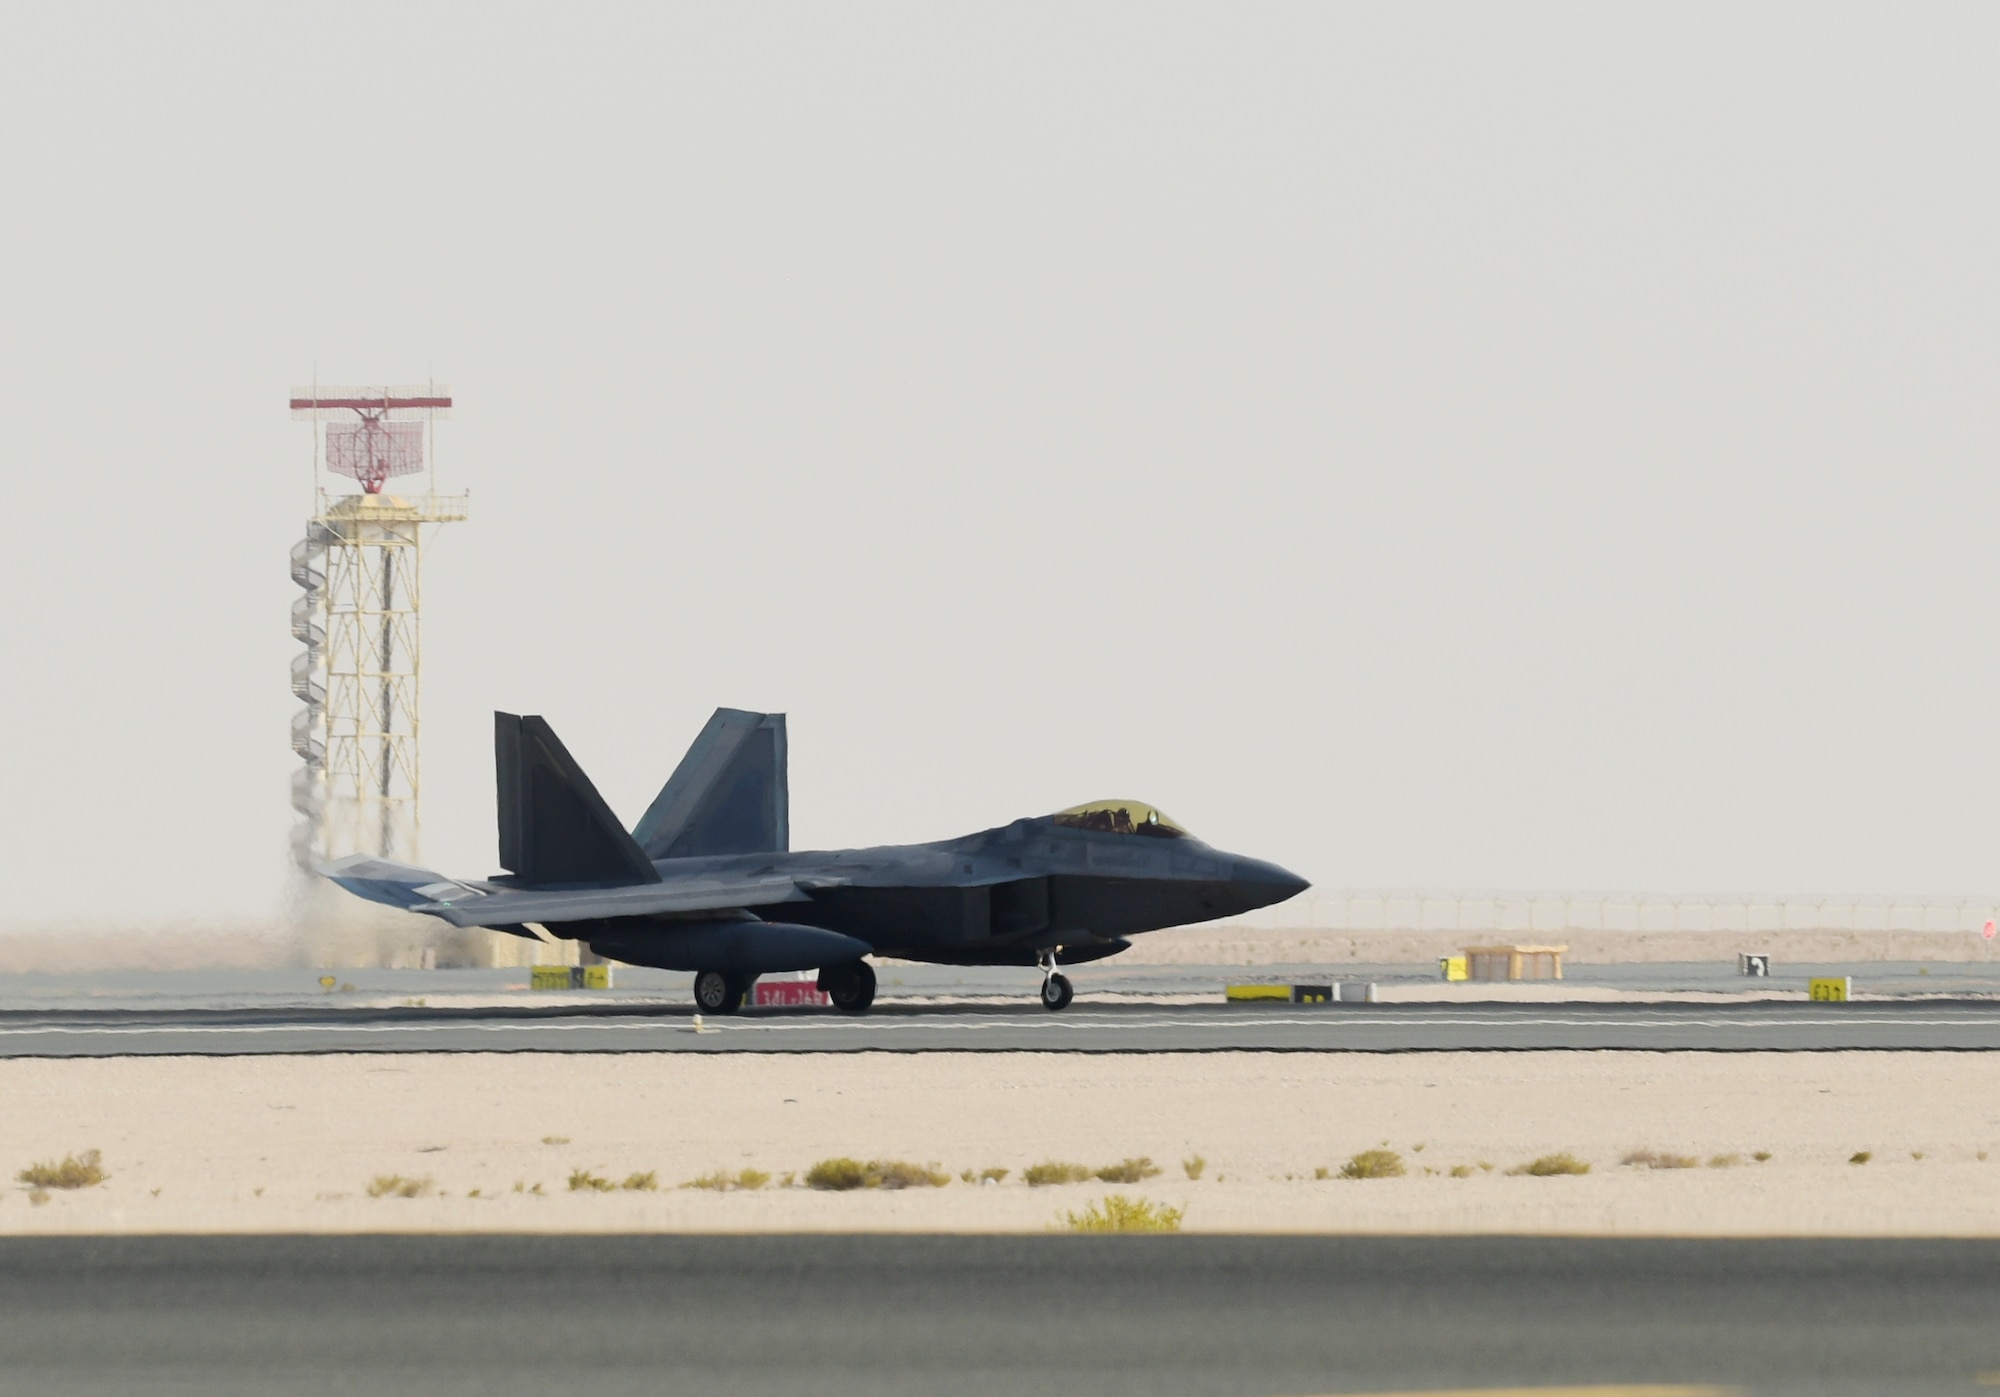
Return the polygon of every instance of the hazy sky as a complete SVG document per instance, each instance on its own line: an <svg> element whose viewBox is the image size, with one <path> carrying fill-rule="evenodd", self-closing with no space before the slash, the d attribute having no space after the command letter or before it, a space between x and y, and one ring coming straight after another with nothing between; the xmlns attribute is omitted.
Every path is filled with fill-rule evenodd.
<svg viewBox="0 0 2000 1397"><path fill-rule="evenodd" d="M944 837L1107 794L1151 800L1216 844L1277 859L1324 885L1975 892L2000 884L1995 438L2000 438L2000 8L1838 4L1786 5L668 5L15 6L0 59L0 394L7 448L0 922L259 914L275 905L289 823L288 552L308 509L310 432L284 410L292 383L443 380L460 406L439 432L445 489L471 488L474 518L439 537L427 574L426 855L456 873L492 869L491 708L545 713L629 821L717 703L790 712L798 846Z"/></svg>

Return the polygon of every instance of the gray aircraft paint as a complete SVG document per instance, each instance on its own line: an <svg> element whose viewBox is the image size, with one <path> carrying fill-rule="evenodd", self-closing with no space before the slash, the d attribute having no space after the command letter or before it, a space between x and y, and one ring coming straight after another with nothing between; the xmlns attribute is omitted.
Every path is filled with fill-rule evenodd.
<svg viewBox="0 0 2000 1397"><path fill-rule="evenodd" d="M1152 811L1135 801L1115 812L1126 828L1085 828L1043 815L941 842L828 851L790 852L784 717L719 708L639 823L627 833L547 723L537 716L494 715L502 876L461 880L371 857L344 860L324 872L356 896L468 926L531 936L530 922L617 960L670 969L755 974L836 966L873 954L946 964L1013 965L1097 960L1126 950L1131 935L1239 914L1289 898L1308 884L1274 864L1212 848L1167 821L1134 825L1128 810Z"/></svg>

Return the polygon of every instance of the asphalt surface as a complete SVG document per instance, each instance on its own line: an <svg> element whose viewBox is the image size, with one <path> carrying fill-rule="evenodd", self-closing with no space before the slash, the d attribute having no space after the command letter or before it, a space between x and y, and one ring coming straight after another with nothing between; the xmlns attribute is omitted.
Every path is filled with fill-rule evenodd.
<svg viewBox="0 0 2000 1397"><path fill-rule="evenodd" d="M1359 1005L1077 1005L1057 1015L1036 1007L932 1008L889 1004L855 1017L821 1009L754 1011L696 1022L692 1009L662 1005L580 1005L473 1008L31 1011L0 1012L0 1057L390 1052L695 1052L1038 1051L1042 1052L1700 1050L1709 1051L2000 1050L2000 1002L1930 1000L1863 1003Z"/></svg>
<svg viewBox="0 0 2000 1397"><path fill-rule="evenodd" d="M398 1003L413 999L447 1001L467 996L543 1003L554 996L529 991L525 969L326 969L292 966L187 970L111 969L69 972L0 972L0 1010L324 1008L334 1002ZM1852 976L1857 992L1873 995L2000 999L2000 960L1952 963L1864 962L1825 965L1779 963L1767 979L1738 975L1734 962L1574 964L1567 967L1567 985L1582 990L1609 989L1648 998L1691 992L1732 997L1777 994L1803 1000L1813 976ZM1411 985L1438 986L1436 964L1133 965L1116 958L1069 969L1081 1006L1137 996L1192 996L1219 1002L1224 984L1239 981L1283 983L1373 982L1390 991ZM951 967L885 963L879 967L878 1004L884 1007L934 1002L943 997L986 997L1033 1005L1041 978L1033 968ZM690 974L619 965L614 992L590 992L593 999L692 1006ZM1453 999L1476 1000L1478 986L1456 986ZM321 977L332 978L336 991L329 995Z"/></svg>
<svg viewBox="0 0 2000 1397"><path fill-rule="evenodd" d="M0 1393L19 1394L589 1393L814 1394L1231 1394L1239 1397L1558 1385L1687 1384L1763 1394L1971 1393L2000 1360L2000 1243L1854 1239L1725 1241L1484 1238L809 1236L800 1237L380 1237L0 1238Z"/></svg>

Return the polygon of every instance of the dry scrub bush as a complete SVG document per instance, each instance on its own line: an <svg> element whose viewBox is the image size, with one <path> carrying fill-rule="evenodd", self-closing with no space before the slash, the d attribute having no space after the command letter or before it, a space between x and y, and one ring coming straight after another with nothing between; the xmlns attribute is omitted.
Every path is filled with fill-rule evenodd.
<svg viewBox="0 0 2000 1397"><path fill-rule="evenodd" d="M1192 1181L1198 1181L1202 1176L1207 1162L1203 1156L1196 1154L1182 1160L1182 1167L1187 1178Z"/></svg>
<svg viewBox="0 0 2000 1397"><path fill-rule="evenodd" d="M943 1187L951 1181L950 1176L935 1164L920 1164L904 1161L871 1161L868 1166L872 1180L867 1186L894 1189L909 1187Z"/></svg>
<svg viewBox="0 0 2000 1397"><path fill-rule="evenodd" d="M1162 1171L1147 1157L1128 1158L1118 1163L1105 1166L1095 1171L1095 1177L1102 1182L1131 1184L1159 1175Z"/></svg>
<svg viewBox="0 0 2000 1397"><path fill-rule="evenodd" d="M609 1192L614 1190L616 1186L610 1179L590 1173L587 1169L579 1167L572 1170L568 1182L569 1191L581 1191Z"/></svg>
<svg viewBox="0 0 2000 1397"><path fill-rule="evenodd" d="M1316 1166L1314 1173L1314 1180L1323 1181L1332 1177L1332 1172L1327 1166Z"/></svg>
<svg viewBox="0 0 2000 1397"><path fill-rule="evenodd" d="M1741 1154L1731 1153L1713 1155L1707 1162L1707 1167L1711 1169L1722 1169L1736 1167L1742 1163Z"/></svg>
<svg viewBox="0 0 2000 1397"><path fill-rule="evenodd" d="M805 1181L809 1188L833 1191L848 1191L865 1188L896 1189L915 1186L942 1187L950 1182L950 1176L935 1165L921 1165L906 1161L871 1160L865 1163L850 1158L839 1157L819 1161L806 1172Z"/></svg>
<svg viewBox="0 0 2000 1397"><path fill-rule="evenodd" d="M627 1176L620 1186L624 1191L656 1191L658 1186L656 1171L639 1172L635 1171Z"/></svg>
<svg viewBox="0 0 2000 1397"><path fill-rule="evenodd" d="M688 1181L679 1186L683 1189L704 1189L716 1191L747 1190L759 1190L771 1180L769 1174L753 1168L746 1168L733 1175L724 1170L717 1170Z"/></svg>
<svg viewBox="0 0 2000 1397"><path fill-rule="evenodd" d="M834 1191L849 1191L866 1186L866 1166L860 1161L845 1157L837 1157L820 1161L809 1168L804 1179L809 1188Z"/></svg>
<svg viewBox="0 0 2000 1397"><path fill-rule="evenodd" d="M60 1162L40 1161L18 1172L16 1180L35 1188L73 1190L102 1184L109 1176L102 1170L100 1151L93 1149L77 1155L66 1154Z"/></svg>
<svg viewBox="0 0 2000 1397"><path fill-rule="evenodd" d="M1087 1166L1056 1161L1045 1161L1026 1168L1023 1172L1024 1181L1032 1187L1085 1182L1092 1177L1092 1172Z"/></svg>
<svg viewBox="0 0 2000 1397"><path fill-rule="evenodd" d="M1857 1152L1850 1157L1848 1163L1855 1165L1864 1165L1872 1159L1872 1152L1864 1150Z"/></svg>
<svg viewBox="0 0 2000 1397"><path fill-rule="evenodd" d="M1475 1171L1471 1166L1460 1164L1452 1167L1449 1172L1450 1177L1457 1179L1471 1177Z"/></svg>
<svg viewBox="0 0 2000 1397"><path fill-rule="evenodd" d="M368 1196L372 1198L394 1197L408 1199L428 1195L433 1187L433 1180L428 1177L408 1177L396 1174L374 1176L367 1188Z"/></svg>
<svg viewBox="0 0 2000 1397"><path fill-rule="evenodd" d="M1003 1181L1011 1171L1007 1168L999 1167L990 1167L976 1171L969 1168L961 1172L960 1179L969 1184L984 1184L990 1182L997 1185Z"/></svg>
<svg viewBox="0 0 2000 1397"><path fill-rule="evenodd" d="M1690 1169L1698 1167L1700 1161L1695 1157L1655 1151L1650 1149L1639 1149L1627 1153L1620 1161L1622 1165L1655 1169Z"/></svg>
<svg viewBox="0 0 2000 1397"><path fill-rule="evenodd" d="M1372 1149L1356 1153L1340 1169L1339 1176L1344 1179L1358 1180L1397 1177L1403 1176L1406 1172L1401 1156L1394 1151L1383 1149Z"/></svg>
<svg viewBox="0 0 2000 1397"><path fill-rule="evenodd" d="M1064 1225L1072 1232L1166 1233L1179 1231L1184 1210L1145 1200L1114 1194L1106 1196L1099 1205L1091 1205L1081 1212L1065 1212Z"/></svg>
<svg viewBox="0 0 2000 1397"><path fill-rule="evenodd" d="M1768 1161L1772 1156L1771 1152L1766 1150L1758 1150L1751 1155L1752 1159L1759 1163Z"/></svg>
<svg viewBox="0 0 2000 1397"><path fill-rule="evenodd" d="M548 1135L543 1137L541 1142L546 1145L564 1145L570 1143L570 1137L554 1135Z"/></svg>
<svg viewBox="0 0 2000 1397"><path fill-rule="evenodd" d="M1553 1154L1546 1155L1507 1171L1512 1176L1552 1177L1556 1176L1589 1174L1591 1167L1589 1163L1578 1160L1566 1151Z"/></svg>

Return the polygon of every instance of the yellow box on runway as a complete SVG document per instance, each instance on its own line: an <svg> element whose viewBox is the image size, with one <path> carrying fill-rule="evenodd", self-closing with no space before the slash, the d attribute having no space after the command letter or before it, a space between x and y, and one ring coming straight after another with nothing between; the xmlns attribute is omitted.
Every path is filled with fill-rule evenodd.
<svg viewBox="0 0 2000 1397"><path fill-rule="evenodd" d="M1466 954L1441 956L1439 962L1442 978L1448 982L1463 982L1469 980L1469 963Z"/></svg>
<svg viewBox="0 0 2000 1397"><path fill-rule="evenodd" d="M538 965L531 967L531 988L537 990L608 989L612 987L611 965L598 964L578 967Z"/></svg>
<svg viewBox="0 0 2000 1397"><path fill-rule="evenodd" d="M1851 977L1817 977L1809 979L1809 999L1818 1002L1848 1002L1851 997Z"/></svg>
<svg viewBox="0 0 2000 1397"><path fill-rule="evenodd" d="M1274 1001L1288 1003L1292 1001L1292 988L1288 985L1252 984L1226 985L1225 996L1227 1002Z"/></svg>

